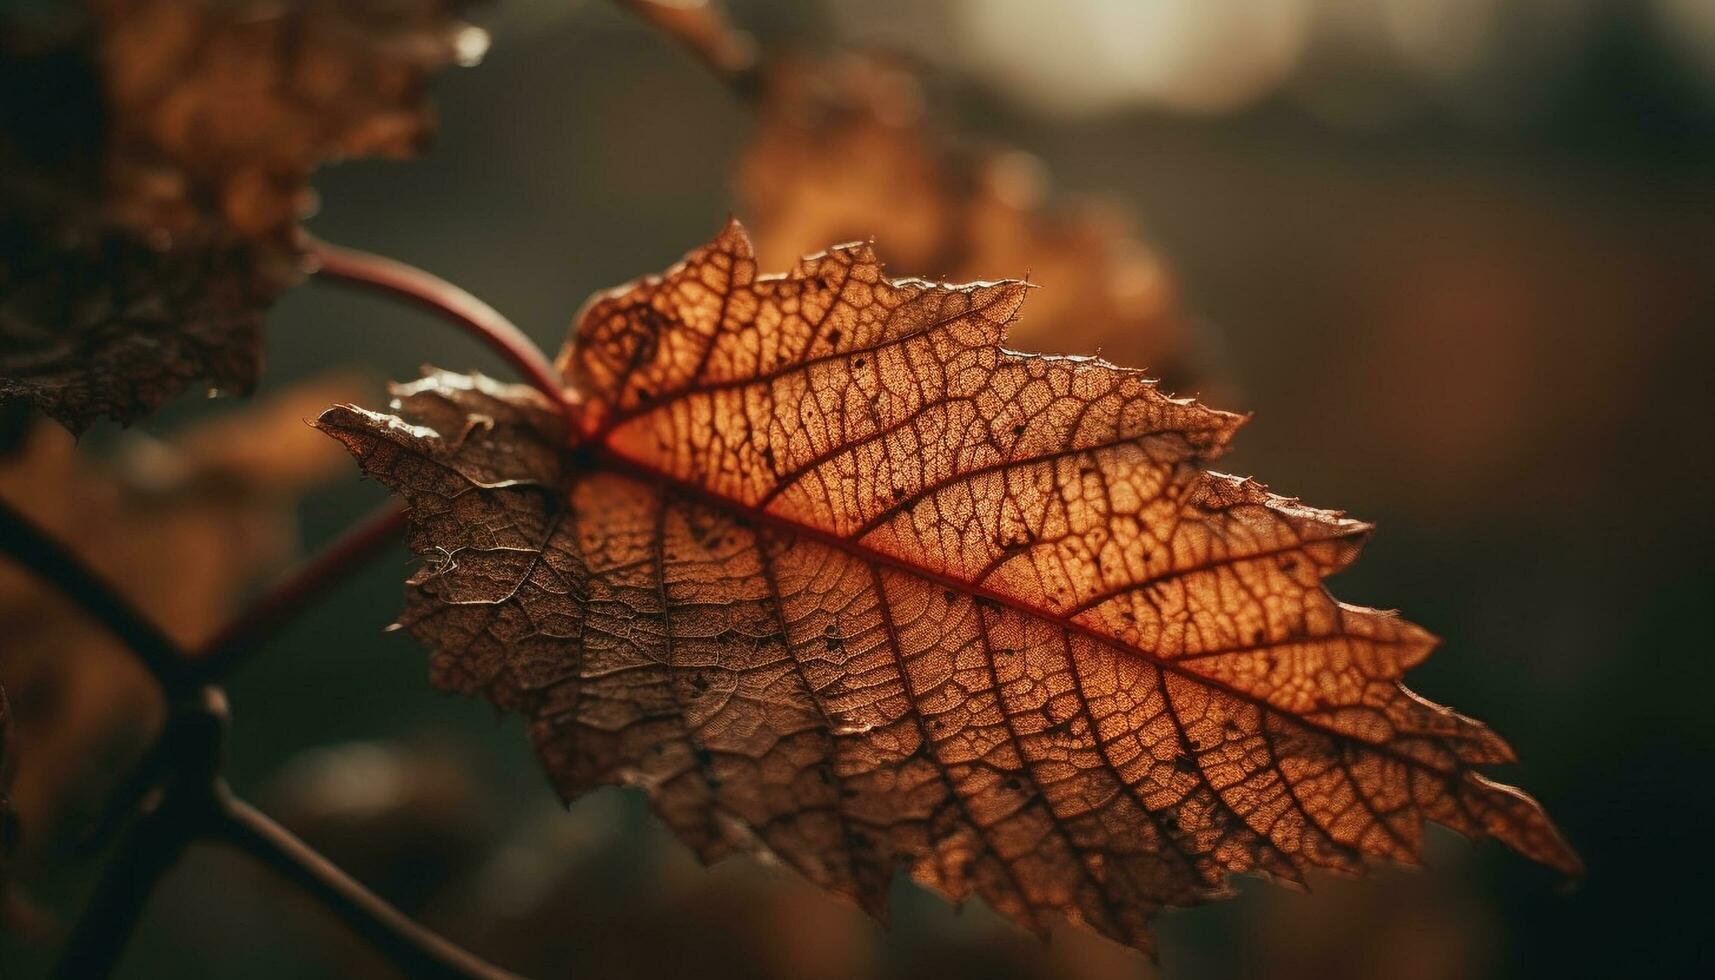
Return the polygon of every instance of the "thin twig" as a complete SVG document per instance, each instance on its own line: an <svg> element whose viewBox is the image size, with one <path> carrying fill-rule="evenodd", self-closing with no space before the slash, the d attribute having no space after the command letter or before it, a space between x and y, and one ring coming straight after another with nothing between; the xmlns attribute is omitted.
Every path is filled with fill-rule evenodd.
<svg viewBox="0 0 1715 980"><path fill-rule="evenodd" d="M75 925L52 976L54 980L89 980L111 976L131 936L147 900L162 876L176 864L195 829L161 807L145 813L121 839L91 899Z"/></svg>
<svg viewBox="0 0 1715 980"><path fill-rule="evenodd" d="M518 980L518 976L491 965L418 924L355 880L284 828L250 806L226 795L211 834L252 856L306 892L387 957L408 977L460 980Z"/></svg>
<svg viewBox="0 0 1715 980"><path fill-rule="evenodd" d="M158 742L159 757L169 765L154 797L127 831L68 940L53 974L54 980L100 980L109 976L117 965L148 900L160 879L175 865L189 843L208 834L225 789L218 779L229 715L223 691L206 686L176 703Z"/></svg>
<svg viewBox="0 0 1715 980"><path fill-rule="evenodd" d="M337 539L281 576L268 590L192 655L192 668L206 683L222 680L273 636L282 625L325 594L399 537L405 522L403 506L388 504L342 533Z"/></svg>
<svg viewBox="0 0 1715 980"><path fill-rule="evenodd" d="M177 644L118 591L60 543L50 537L4 500L0 500L0 551L59 590L128 647L170 696L183 693L196 683Z"/></svg>
<svg viewBox="0 0 1715 980"><path fill-rule="evenodd" d="M472 294L428 272L391 258L313 240L309 250L318 264L317 274L331 281L380 290L444 316L477 337L516 368L526 380L557 405L565 404L564 382L538 346L511 321Z"/></svg>
<svg viewBox="0 0 1715 980"><path fill-rule="evenodd" d="M146 811L148 799L172 772L175 761L169 757L169 745L157 737L148 747L78 835L71 852L80 858L94 857L109 846L117 835L140 813Z"/></svg>
<svg viewBox="0 0 1715 980"><path fill-rule="evenodd" d="M757 46L750 35L731 24L714 0L681 0L674 2L659 0L615 0L619 5L684 48L712 74L742 100L748 101L756 98L761 92L758 73Z"/></svg>

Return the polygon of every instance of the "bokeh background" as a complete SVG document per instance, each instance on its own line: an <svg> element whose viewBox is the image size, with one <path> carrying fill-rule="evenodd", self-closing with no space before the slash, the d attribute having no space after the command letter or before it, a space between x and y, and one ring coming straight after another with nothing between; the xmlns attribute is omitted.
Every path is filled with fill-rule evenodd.
<svg viewBox="0 0 1715 980"><path fill-rule="evenodd" d="M974 141L1017 147L1040 158L1052 198L1092 195L1136 221L1163 263L1199 355L1189 383L1224 407L1256 413L1224 467L1380 524L1364 559L1331 584L1341 599L1403 610L1446 640L1411 686L1488 722L1516 746L1524 765L1503 774L1540 798L1587 860L1590 877L1576 890L1497 846L1434 836L1424 871L1383 868L1363 881L1316 879L1309 895L1249 880L1235 901L1160 917L1160 963L1068 928L1043 947L976 904L957 912L901 880L887 927L777 871L737 860L705 871L658 828L637 795L606 789L562 811L535 766L520 722L429 688L423 651L382 628L397 612L410 557L398 546L279 637L233 684L232 782L412 913L498 963L545 977L1371 977L1708 976L1714 967L1715 695L1711 331L1715 326L1715 5L1703 0L976 0L733 4L766 52L888 47L921 72L932 125ZM677 47L604 3L503 0L475 13L495 38L485 63L441 78L439 144L415 163L352 163L323 171L314 233L433 270L489 300L552 352L587 294L669 264L743 208L732 182L754 115ZM238 858L200 849L164 884L120 974L136 978L387 976L386 968L314 909ZM335 367L409 379L422 363L505 372L483 349L413 310L312 282L272 314L264 394ZM321 543L384 499L352 469L302 501L303 543ZM75 864L39 885L48 912L73 910L90 877ZM38 975L53 946L0 939L4 977ZM181 400L142 431L163 434L231 404ZM85 442L96 453L123 440L99 431Z"/></svg>

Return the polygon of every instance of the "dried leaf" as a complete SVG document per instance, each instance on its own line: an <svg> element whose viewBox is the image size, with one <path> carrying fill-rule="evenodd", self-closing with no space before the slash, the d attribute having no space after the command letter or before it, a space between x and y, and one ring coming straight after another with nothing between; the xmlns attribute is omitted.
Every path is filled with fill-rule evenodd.
<svg viewBox="0 0 1715 980"><path fill-rule="evenodd" d="M758 277L749 241L736 223L670 271L595 297L559 361L572 402L566 420L538 393L478 377L437 372L399 389L392 415L339 406L318 421L412 506L411 544L428 562L410 581L403 626L431 647L434 683L527 714L545 769L567 799L607 781L643 787L667 824L706 860L740 849L770 855L879 913L896 866L956 901L973 894L1033 930L1060 913L1144 950L1152 912L1225 894L1228 873L1258 869L1293 880L1316 865L1358 871L1365 855L1415 861L1425 819L1493 838L1568 873L1579 864L1534 800L1475 771L1513 755L1488 728L1406 691L1400 675L1431 652L1432 637L1392 614L1335 602L1320 580L1353 561L1370 527L1207 469L1241 419L1164 395L1141 374L1096 359L1020 354L1001 345L1028 287L1015 281L956 286L885 278L868 246L842 246L801 261L785 276Z"/></svg>
<svg viewBox="0 0 1715 980"><path fill-rule="evenodd" d="M0 461L0 496L71 550L181 644L193 648L219 628L258 574L275 567L295 549L294 510L301 493L331 477L341 456L303 422L334 399L350 397L364 389L347 379L336 378L305 385L190 430L166 443L132 433L113 459L96 459L59 428L43 422L31 431L17 456ZM0 562L0 680L11 695L22 753L13 798L34 847L51 843L36 828L76 833L76 812L99 801L118 764L160 720L159 698L143 669L106 631L23 568Z"/></svg>
<svg viewBox="0 0 1715 980"><path fill-rule="evenodd" d="M74 22L51 29L6 23L0 56L0 355L0 402L27 401L77 432L103 414L129 424L196 382L245 394L258 379L263 311L302 275L302 242L296 222L310 205L309 173L324 160L360 155L403 156L417 149L433 126L424 93L427 77L442 65L479 54L482 34L456 20L460 0L290 0L90 0Z"/></svg>
<svg viewBox="0 0 1715 980"><path fill-rule="evenodd" d="M755 132L740 163L737 181L742 209L755 226L758 257L764 267L782 267L830 241L874 239L890 268L907 274L964 280L1007 271L1049 288L1022 313L1011 331L1015 341L1052 344L1059 350L1096 354L1144 367L1176 391L1203 385L1198 340L1179 308L1172 278L1159 254L1138 238L1118 206L1094 200L1051 205L1046 170L1037 159L1023 151L952 146L929 126L919 78L904 65L877 54L853 54L822 64L785 61L765 76Z"/></svg>

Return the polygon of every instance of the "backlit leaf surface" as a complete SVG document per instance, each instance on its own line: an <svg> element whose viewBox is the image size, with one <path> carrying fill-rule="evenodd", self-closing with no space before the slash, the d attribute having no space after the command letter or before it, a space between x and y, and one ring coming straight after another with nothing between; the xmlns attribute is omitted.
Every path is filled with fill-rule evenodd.
<svg viewBox="0 0 1715 980"><path fill-rule="evenodd" d="M427 561L410 582L403 626L431 647L435 683L528 715L543 764L565 798L610 781L645 788L662 818L706 860L737 850L771 855L879 913L895 867L957 901L973 894L1033 930L1061 914L1144 950L1152 912L1224 894L1228 873L1258 869L1293 880L1314 866L1356 870L1366 855L1414 861L1425 820L1498 840L1569 873L1578 863L1534 800L1475 771L1512 755L1487 727L1407 692L1399 678L1432 650L1433 638L1392 614L1335 602L1321 580L1354 560L1369 527L1208 469L1241 419L1162 394L1146 376L1094 359L1013 353L1001 343L1029 288L1015 281L953 286L886 278L867 245L841 246L802 260L785 276L759 276L746 234L735 224L673 269L594 298L559 360L571 408L566 414L529 389L441 371L399 388L390 414L339 406L318 421L412 506L412 545Z"/></svg>

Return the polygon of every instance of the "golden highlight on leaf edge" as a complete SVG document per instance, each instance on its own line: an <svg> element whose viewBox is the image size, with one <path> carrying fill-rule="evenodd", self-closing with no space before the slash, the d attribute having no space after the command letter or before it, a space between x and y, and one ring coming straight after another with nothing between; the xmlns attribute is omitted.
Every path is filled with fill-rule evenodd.
<svg viewBox="0 0 1715 980"><path fill-rule="evenodd" d="M403 626L431 648L434 683L527 715L544 768L567 799L607 781L643 787L666 824L708 861L734 851L765 852L878 913L895 866L956 902L973 894L1035 931L1059 914L1146 951L1153 911L1226 895L1229 874L1256 870L1296 882L1313 866L1356 873L1367 856L1415 862L1425 820L1498 840L1571 875L1580 864L1535 801L1476 772L1513 754L1486 726L1410 693L1400 679L1433 649L1432 637L1393 614L1336 602L1321 581L1355 559L1370 526L1207 469L1242 420L1160 392L1145 375L1094 359L1023 354L1003 346L1026 287L1009 281L954 286L886 278L867 245L835 246L776 276L759 276L747 237L735 221L676 267L593 297L557 362L576 403L574 446L548 401L527 388L438 371L398 389L389 414L335 407L317 422L412 507L411 545L426 561L410 581Z"/></svg>

